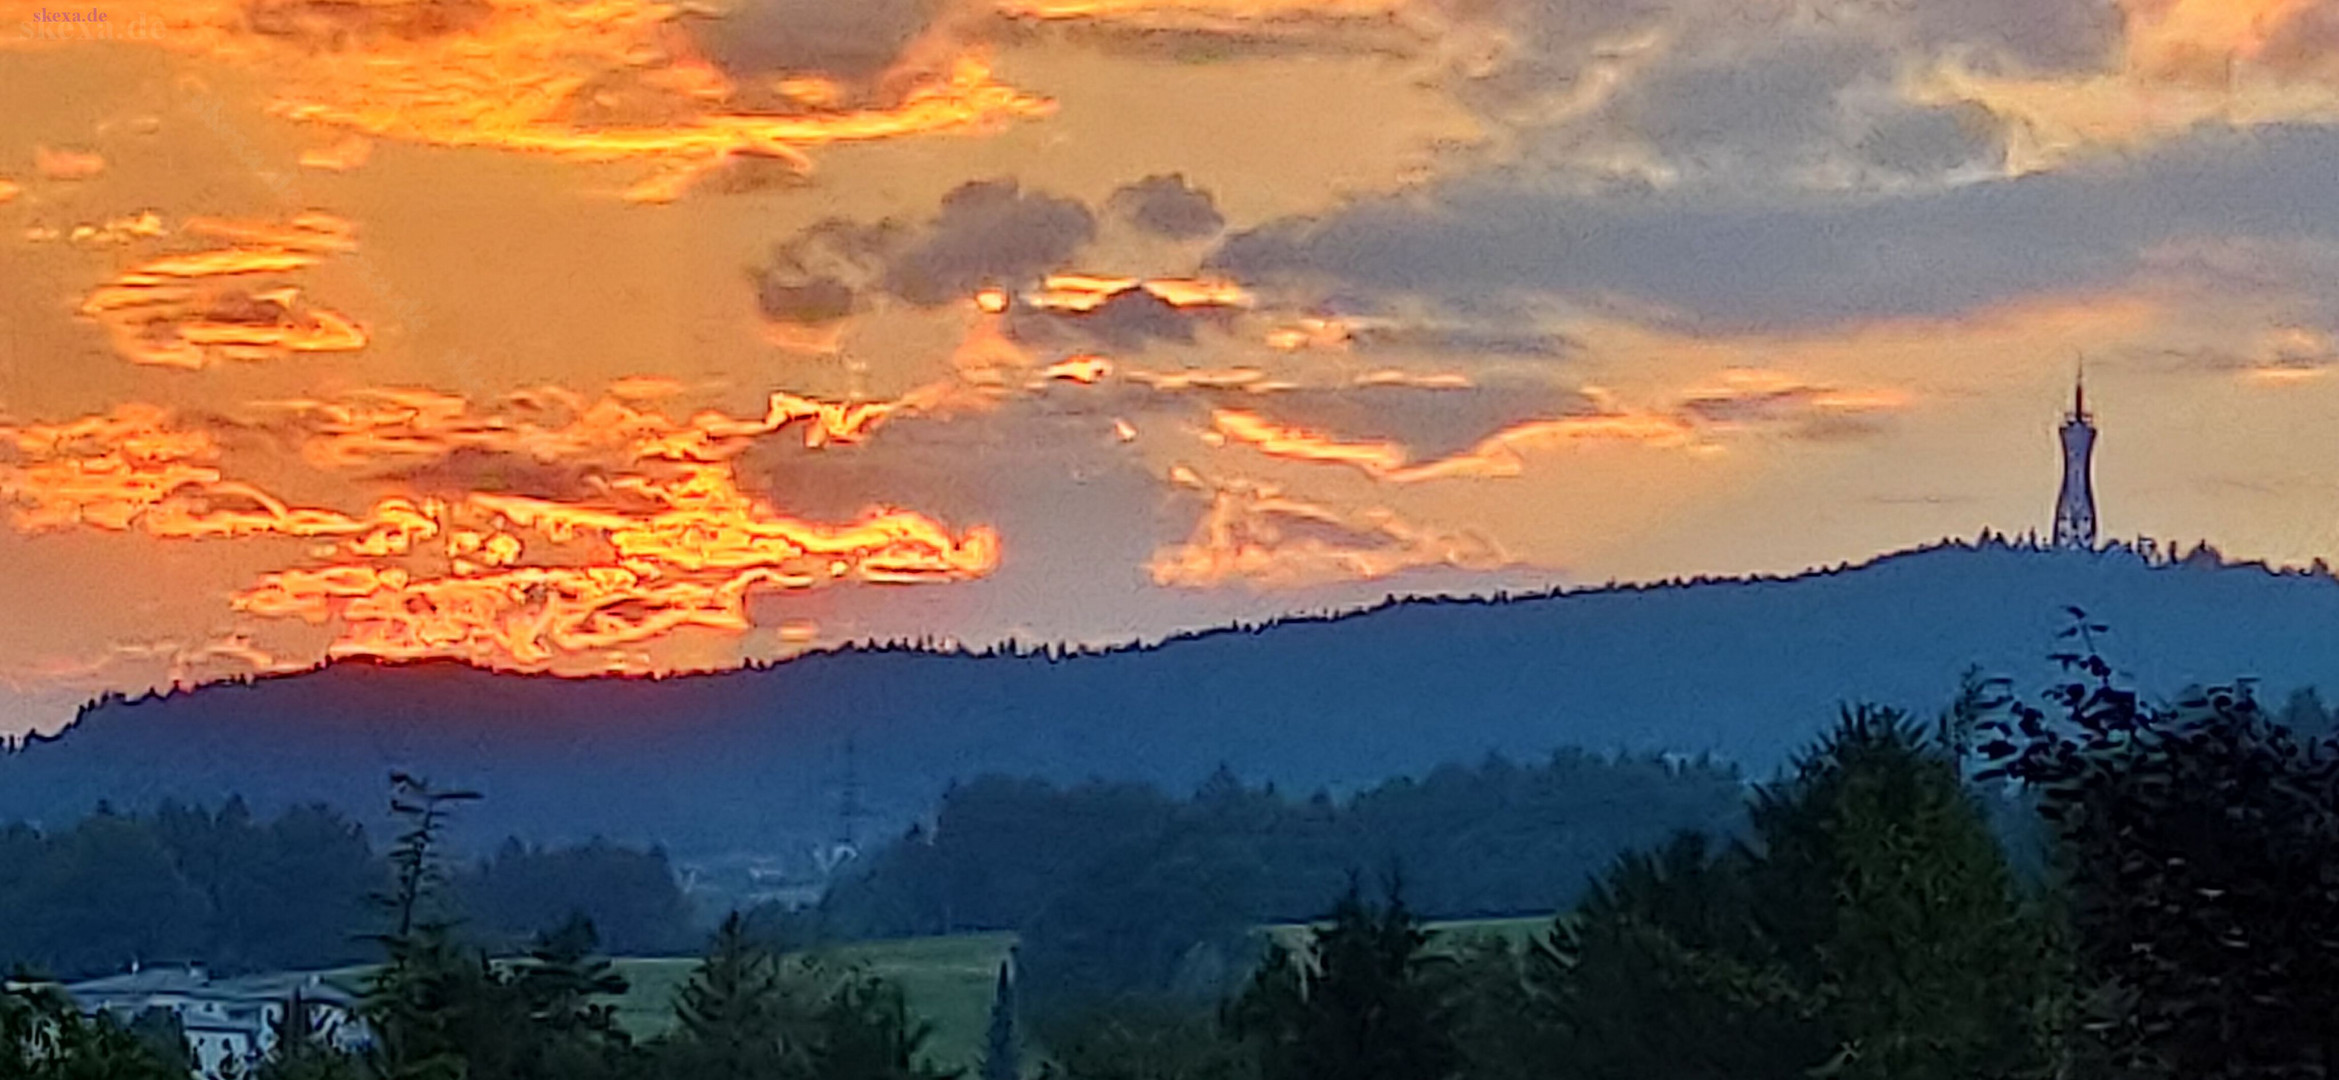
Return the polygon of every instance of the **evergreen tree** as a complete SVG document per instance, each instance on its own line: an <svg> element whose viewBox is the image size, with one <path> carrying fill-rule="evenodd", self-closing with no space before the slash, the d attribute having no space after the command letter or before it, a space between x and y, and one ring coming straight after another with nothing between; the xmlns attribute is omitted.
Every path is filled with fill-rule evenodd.
<svg viewBox="0 0 2339 1080"><path fill-rule="evenodd" d="M986 1036L985 1051L979 1074L981 1080L1020 1080L1022 1071L1020 1039L1017 1027L1016 994L1011 961L1001 962Z"/></svg>
<svg viewBox="0 0 2339 1080"><path fill-rule="evenodd" d="M591 921L574 915L568 922L540 937L524 960L510 970L504 982L524 1007L531 1046L523 1065L523 1075L548 1080L581 1080L620 1072L631 1055L631 1037L617 1024L615 1000L627 991L629 982L615 972L609 959L595 954L599 938Z"/></svg>
<svg viewBox="0 0 2339 1080"><path fill-rule="evenodd" d="M814 1054L813 1080L956 1080L960 1072L938 1070L921 1060L923 1047L931 1032L930 1026L912 1019L899 986L865 970L844 973L830 990L820 1014L821 1037Z"/></svg>
<svg viewBox="0 0 2339 1080"><path fill-rule="evenodd" d="M1322 927L1312 929L1307 953L1301 957L1279 943L1273 946L1251 984L1229 1009L1229 1031L1256 1047L1261 1080L1441 1080L1454 1075L1459 1061L1447 1012L1425 951L1430 936L1403 901L1401 889L1393 886L1386 905L1366 904L1354 879Z"/></svg>
<svg viewBox="0 0 2339 1080"><path fill-rule="evenodd" d="M1215 1008L1181 999L1159 998L1124 998L1062 1026L1047 1039L1048 1058L1041 1065L1042 1080L1255 1080L1257 1059L1247 1046L1227 1037Z"/></svg>
<svg viewBox="0 0 2339 1080"><path fill-rule="evenodd" d="M749 935L744 918L735 911L725 918L676 1001L676 1029L661 1051L676 1066L670 1071L700 1080L782 1080L809 1075L817 1042L816 1013L800 980L790 981L780 959Z"/></svg>
<svg viewBox="0 0 2339 1080"><path fill-rule="evenodd" d="M455 804L481 799L477 792L437 789L426 780L401 772L392 772L391 813L404 824L389 856L395 885L390 893L376 898L391 914L392 927L382 941L392 950L391 963L396 964L399 945L428 923L432 914L428 905L439 898L447 879L438 851L449 812Z"/></svg>
<svg viewBox="0 0 2339 1080"><path fill-rule="evenodd" d="M1781 959L1820 1003L1820 1027L1838 1043L1839 1077L1881 1080L1949 1080L2010 1076L2042 1065L2031 1021L2048 990L2044 925L2021 895L1979 803L1963 788L1953 748L1930 742L1899 712L1864 707L1846 712L1836 729L1800 762L1788 782L1760 791L1752 814L1761 856L1749 862L1754 894L1750 908Z"/></svg>
<svg viewBox="0 0 2339 1080"><path fill-rule="evenodd" d="M2049 1063L2041 1028L2056 974L2045 921L2020 892L1981 807L1961 786L1954 739L1929 741L1899 713L1862 707L1847 711L1833 732L1755 800L1752 839L1717 854L1697 835L1683 835L1659 853L1626 857L1523 963L1527 1010L1540 1022L1511 1026L1529 1048L1497 1056L1527 1069L1565 1060L1575 1075L1602 1080L1663 1076L1694 1080L1790 1080L1807 1076L1940 1080L2027 1075Z"/></svg>
<svg viewBox="0 0 2339 1080"><path fill-rule="evenodd" d="M1742 849L1717 852L1701 834L1681 834L1658 852L1626 855L1598 882L1578 910L1558 919L1550 936L1534 944L1522 959L1525 991L1509 1029L1482 1051L1504 1064L1503 1078L1537 1077L1565 1061L1570 1076L1589 1080L1635 1080L1656 1075L1681 1080L1769 1080L1795 1077L1827 1056L1832 1042L1815 1021L1818 1007L1810 987L1793 976L1752 918L1755 898Z"/></svg>
<svg viewBox="0 0 2339 1080"><path fill-rule="evenodd" d="M363 1005L376 1037L375 1070L388 1080L464 1080L472 1056L513 1057L508 1044L514 1033L501 1017L489 1021L478 1007L495 977L483 958L472 958L454 942L451 925L433 911L446 878L438 852L450 807L481 797L470 791L441 791L423 779L393 771L390 810L404 824L390 855L392 890L375 898L387 915L389 928L375 938L387 952L386 962L374 972Z"/></svg>

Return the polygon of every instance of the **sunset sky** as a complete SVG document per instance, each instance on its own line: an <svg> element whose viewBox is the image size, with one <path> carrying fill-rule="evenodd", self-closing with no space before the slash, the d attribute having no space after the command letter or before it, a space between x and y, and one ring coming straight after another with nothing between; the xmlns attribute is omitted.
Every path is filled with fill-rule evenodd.
<svg viewBox="0 0 2339 1080"><path fill-rule="evenodd" d="M2081 357L2102 427L2097 481L2107 536L2213 541L2231 555L2297 563L2339 552L2339 0L106 0L69 7L0 0L0 720L0 732L57 727L89 695L311 666L330 656L437 657L557 674L721 669L856 639L1115 641L1388 595L1804 569L1977 531L2045 529L2058 481L2053 431Z"/></svg>

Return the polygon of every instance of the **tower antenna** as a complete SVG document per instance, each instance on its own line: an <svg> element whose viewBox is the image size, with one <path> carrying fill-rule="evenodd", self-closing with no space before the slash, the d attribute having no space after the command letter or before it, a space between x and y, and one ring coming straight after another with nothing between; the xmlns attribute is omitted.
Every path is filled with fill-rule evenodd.
<svg viewBox="0 0 2339 1080"><path fill-rule="evenodd" d="M848 735L845 748L845 770L842 784L837 841L839 848L857 853L857 833L863 810L857 763L857 738Z"/></svg>

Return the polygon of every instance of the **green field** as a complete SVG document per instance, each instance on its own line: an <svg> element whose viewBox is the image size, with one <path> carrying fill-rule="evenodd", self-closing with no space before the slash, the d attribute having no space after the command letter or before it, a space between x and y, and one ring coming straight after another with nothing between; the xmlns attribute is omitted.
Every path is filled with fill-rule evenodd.
<svg viewBox="0 0 2339 1080"><path fill-rule="evenodd" d="M822 956L840 963L860 965L901 985L911 1012L934 1029L926 1049L933 1064L974 1070L979 1061L998 970L1016 939L1010 932L845 944L823 951ZM697 958L621 958L613 964L630 986L618 1005L619 1022L639 1039L655 1036L673 1025L673 1003L698 962ZM1551 924L1548 916L1435 923L1429 927L1447 943L1491 935L1521 942L1541 933ZM249 978L254 991L290 993L306 975L288 974ZM361 992L367 968L354 968L322 974L325 981L353 993ZM1279 925L1261 928L1259 933L1293 946L1305 941L1306 925Z"/></svg>
<svg viewBox="0 0 2339 1080"><path fill-rule="evenodd" d="M1014 935L1001 933L847 944L821 954L842 963L861 965L900 984L912 1013L934 1028L927 1046L929 1059L940 1066L973 1068L979 1060L999 968L1014 940ZM673 1002L698 961L693 958L644 958L616 960L616 966L631 987L619 1004L619 1021L639 1038L665 1031L673 1022Z"/></svg>
<svg viewBox="0 0 2339 1080"><path fill-rule="evenodd" d="M998 970L1015 939L1009 932L848 944L831 949L825 954L841 962L860 964L899 983L914 1014L934 1027L927 1051L935 1065L973 1069L979 1061ZM620 1021L639 1037L664 1031L672 1022L672 1002L697 961L693 959L629 959L616 962L632 987L620 1004ZM1544 932L1551 925L1548 915L1522 918L1434 923L1429 927L1447 942L1497 935L1519 943ZM1293 945L1303 941L1307 928L1300 925L1266 927L1259 931Z"/></svg>
<svg viewBox="0 0 2339 1080"><path fill-rule="evenodd" d="M1552 924L1552 916L1544 915L1527 917L1437 922L1427 924L1427 928L1438 936L1432 943L1433 948L1442 943L1450 945L1476 939L1499 937L1519 945L1545 933ZM1309 927L1305 924L1282 924L1263 928L1259 932L1289 947L1295 947L1305 942Z"/></svg>

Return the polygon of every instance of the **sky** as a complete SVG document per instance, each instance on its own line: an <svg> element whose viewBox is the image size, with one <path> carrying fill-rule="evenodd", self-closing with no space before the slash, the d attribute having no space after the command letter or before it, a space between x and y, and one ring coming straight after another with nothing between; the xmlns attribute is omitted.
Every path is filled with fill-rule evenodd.
<svg viewBox="0 0 2339 1080"><path fill-rule="evenodd" d="M432 658L571 676L719 670L858 640L1109 643L1410 594L1802 571L1956 536L2048 529L2059 473L2054 431L2085 362L2104 530L2292 564L2339 556L2339 487L2330 483L2339 330L2339 0L310 0L110 0L70 7L0 0L0 714L0 733L55 729L88 697L307 668L333 657Z"/></svg>

